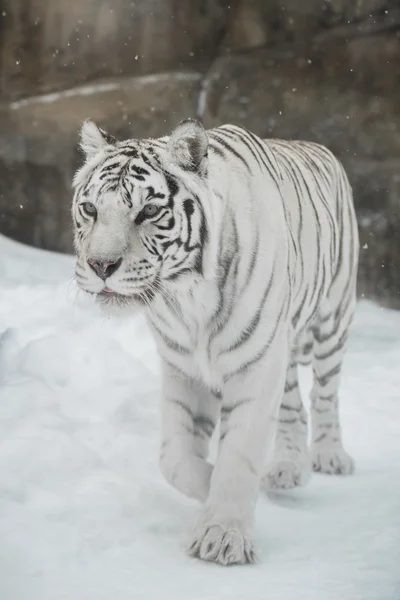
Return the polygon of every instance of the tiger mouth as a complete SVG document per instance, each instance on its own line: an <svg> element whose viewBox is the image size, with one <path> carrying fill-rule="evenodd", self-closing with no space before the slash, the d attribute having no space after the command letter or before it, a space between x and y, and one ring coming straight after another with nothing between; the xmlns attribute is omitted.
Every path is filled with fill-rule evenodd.
<svg viewBox="0 0 400 600"><path fill-rule="evenodd" d="M144 305L153 300L155 295L155 291L150 288L146 288L140 292L136 292L129 294L122 294L112 290L108 288L104 288L101 292L97 293L96 295L99 299L111 301L122 302L131 302L133 301Z"/></svg>

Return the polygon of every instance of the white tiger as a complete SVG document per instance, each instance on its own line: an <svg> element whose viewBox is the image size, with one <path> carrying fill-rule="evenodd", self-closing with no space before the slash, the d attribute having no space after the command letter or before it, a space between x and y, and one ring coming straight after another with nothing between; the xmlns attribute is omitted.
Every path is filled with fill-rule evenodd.
<svg viewBox="0 0 400 600"><path fill-rule="evenodd" d="M350 186L342 166L327 149L314 143L262 140L242 127L225 125L206 132L198 121L182 121L169 138L117 141L88 120L81 130L81 144L87 160L75 177L73 211L77 257L76 278L80 288L96 296L101 306L123 308L142 307L153 330L162 362L163 382L161 469L167 480L180 491L204 503L189 548L191 555L223 564L254 562L255 556L252 534L255 507L263 474L271 487L290 487L305 483L312 468L326 473L351 474L354 463L342 446L338 411L338 386L345 345L356 302L356 280L358 257L358 234ZM297 364L312 362L314 375L311 412L312 440L310 452L307 447L307 421L298 387ZM214 467L207 461L209 440L220 418L219 453Z"/></svg>

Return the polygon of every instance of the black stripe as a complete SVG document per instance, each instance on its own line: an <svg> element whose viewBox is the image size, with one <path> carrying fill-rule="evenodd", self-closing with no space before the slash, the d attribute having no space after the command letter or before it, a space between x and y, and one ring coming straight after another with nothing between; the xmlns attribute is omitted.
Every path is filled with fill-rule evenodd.
<svg viewBox="0 0 400 600"><path fill-rule="evenodd" d="M216 154L225 159L225 154L220 148L211 142L210 141L209 146L213 151Z"/></svg>
<svg viewBox="0 0 400 600"><path fill-rule="evenodd" d="M298 382L296 381L290 383L286 381L284 391L284 393L289 393L298 387Z"/></svg>
<svg viewBox="0 0 400 600"><path fill-rule="evenodd" d="M137 175L150 175L149 171L144 168L134 164L131 164L130 167Z"/></svg>
<svg viewBox="0 0 400 600"><path fill-rule="evenodd" d="M308 342L302 346L301 350L302 354L308 356L306 355L310 354L313 349L313 342Z"/></svg>
<svg viewBox="0 0 400 600"><path fill-rule="evenodd" d="M281 181L280 175L275 165L273 164L267 151L268 150L272 153L268 146L266 141L262 140L255 135L250 131L244 128L240 128L248 135L255 145L259 148L262 161L270 176L277 186L279 186Z"/></svg>
<svg viewBox="0 0 400 600"><path fill-rule="evenodd" d="M175 404L181 408L189 417L192 422L194 419L194 414L190 408L189 406L188 406L182 401L176 398L166 397L166 400L171 403Z"/></svg>
<svg viewBox="0 0 400 600"><path fill-rule="evenodd" d="M299 307L296 312L293 318L292 319L292 325L295 330L300 317L308 294L308 288L306 287L305 293Z"/></svg>
<svg viewBox="0 0 400 600"><path fill-rule="evenodd" d="M179 276L186 272L190 272L192 270L188 267L186 267L177 271L175 270L185 264L190 257L190 255L186 255L182 260L174 265L173 270L176 272L171 273L165 277L165 280L173 281L174 280Z"/></svg>
<svg viewBox="0 0 400 600"><path fill-rule="evenodd" d="M242 365L235 371L231 373L224 377L224 381L225 383L234 376L238 374L242 373L262 359L266 353L275 337L278 328L281 322L281 318L284 312L287 307L283 305L276 321L275 327L272 334L269 338L267 342L259 351L254 357Z"/></svg>
<svg viewBox="0 0 400 600"><path fill-rule="evenodd" d="M239 135L241 142L246 146L253 156L261 169L263 168L263 163L260 158L258 153L254 149L250 143L241 131ZM223 134L228 137L234 141L237 141L238 134L235 135L233 132L226 129L219 129L217 133Z"/></svg>
<svg viewBox="0 0 400 600"><path fill-rule="evenodd" d="M192 223L191 218L194 213L194 200L188 198L183 201L183 208L186 218L188 234L188 240L184 243L184 247L185 251L190 252L200 247L198 244L191 246L190 244L193 231L192 230Z"/></svg>
<svg viewBox="0 0 400 600"><path fill-rule="evenodd" d="M157 327L153 321L152 325L157 332L160 336L165 344L172 350L182 355L186 355L190 354L190 350L187 348L181 345L167 336L164 332L160 330L158 326Z"/></svg>
<svg viewBox="0 0 400 600"><path fill-rule="evenodd" d="M265 302L271 289L274 278L275 271L273 270L267 285L265 289L258 307L257 311L254 315L252 319L242 331L239 336L236 342L226 350L222 350L220 354L224 353L228 353L235 350L241 346L250 339L255 332L260 322Z"/></svg>
<svg viewBox="0 0 400 600"><path fill-rule="evenodd" d="M211 437L212 434L215 428L215 422L210 418L204 415L197 415L193 418L193 422L195 429L200 429L205 432L207 436Z"/></svg>
<svg viewBox="0 0 400 600"><path fill-rule="evenodd" d="M221 144L226 150L230 152L235 156L243 163L250 174L252 174L251 168L250 167L247 162L242 155L238 152L229 144L223 139L213 131L213 136L219 144Z"/></svg>
<svg viewBox="0 0 400 600"><path fill-rule="evenodd" d="M280 407L280 409L284 410L291 411L299 412L301 409L301 407L293 407L286 404L282 403Z"/></svg>
<svg viewBox="0 0 400 600"><path fill-rule="evenodd" d="M174 228L175 224L175 217L173 216L172 215L168 221L167 225L157 225L157 228L160 230L170 230Z"/></svg>
<svg viewBox="0 0 400 600"><path fill-rule="evenodd" d="M234 264L235 259L238 260L238 254L239 246L237 225L230 211L227 220L232 225L233 231L233 239L227 239L227 249L223 252L221 246L222 241L220 239L219 257L220 255L220 267L223 269L222 276L218 278L217 284L218 288L219 299L217 307L214 313L208 323L208 328L215 332L214 328L224 309L224 294L229 275ZM212 339L216 336L212 332L209 342L209 349Z"/></svg>
<svg viewBox="0 0 400 600"><path fill-rule="evenodd" d="M252 256L245 283L243 287L244 291L246 289L249 283L255 267L256 261L258 257L259 243L259 239L260 235L259 232L259 228L257 226L256 239L255 245L252 251Z"/></svg>
<svg viewBox="0 0 400 600"><path fill-rule="evenodd" d="M322 276L320 284L319 282L320 269L317 268L315 275L312 295L308 303L312 310L313 316L317 312L325 283L326 275L325 263L323 260L322 265ZM316 293L317 296L315 303L314 300Z"/></svg>
<svg viewBox="0 0 400 600"><path fill-rule="evenodd" d="M315 353L314 358L321 361L326 360L330 358L335 354L343 349L343 348L346 343L348 337L348 333L347 330L346 330L339 339L333 347L329 350L323 353L319 354Z"/></svg>
<svg viewBox="0 0 400 600"><path fill-rule="evenodd" d="M299 421L298 420L296 417L292 417L294 418L279 418L279 423L282 424L293 424Z"/></svg>
<svg viewBox="0 0 400 600"><path fill-rule="evenodd" d="M330 381L333 377L340 374L341 369L341 365L340 363L334 367L329 371L323 375L318 376L317 374L316 379L318 383L321 387L325 387Z"/></svg>
<svg viewBox="0 0 400 600"><path fill-rule="evenodd" d="M324 206L331 225L330 229L332 233L331 244L331 261L333 261L333 257L336 252L336 234L335 236L336 224L334 217L333 219L332 211L331 207L325 195L324 191L321 187L321 181L316 177L315 170L319 168L313 159L305 151L301 146L298 146L297 150L302 157L304 162L306 163L306 167L313 178L316 189L321 202ZM332 188L332 182L327 184L327 188Z"/></svg>

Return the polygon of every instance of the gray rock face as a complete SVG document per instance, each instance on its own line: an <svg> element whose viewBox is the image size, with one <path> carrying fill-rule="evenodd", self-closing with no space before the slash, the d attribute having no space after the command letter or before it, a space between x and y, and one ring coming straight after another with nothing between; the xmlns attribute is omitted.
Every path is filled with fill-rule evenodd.
<svg viewBox="0 0 400 600"><path fill-rule="evenodd" d="M103 82L100 86L76 88L70 92L18 101L0 109L0 229L3 233L26 243L48 249L68 252L72 250L72 237L70 213L72 176L81 159L77 147L77 133L83 121L89 117L118 137L152 137L167 133L175 126L181 115L195 116L200 75L192 72L177 72L155 76L147 76Z"/></svg>
<svg viewBox="0 0 400 600"><path fill-rule="evenodd" d="M396 0L238 0L230 4L220 0L78 0L51 0L4 0L0 20L0 231L25 242L61 251L71 251L70 203L72 174L80 159L76 146L78 127L88 116L119 137L163 136L182 118L199 116L207 128L226 122L240 123L262 136L315 140L327 146L343 161L354 189L361 239L359 293L400 309L400 3Z"/></svg>
<svg viewBox="0 0 400 600"><path fill-rule="evenodd" d="M225 26L227 10L221 0L2 0L0 14L0 59L1 63L0 94L3 99L9 100L72 87L76 85L113 77L138 75L169 70L197 69L199 65L207 65L214 56Z"/></svg>

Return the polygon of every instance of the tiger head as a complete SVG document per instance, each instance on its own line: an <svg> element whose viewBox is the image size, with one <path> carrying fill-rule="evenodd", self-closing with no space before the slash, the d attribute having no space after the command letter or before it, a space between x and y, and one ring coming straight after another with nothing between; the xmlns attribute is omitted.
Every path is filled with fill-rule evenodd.
<svg viewBox="0 0 400 600"><path fill-rule="evenodd" d="M85 162L75 175L74 182L73 218L76 255L76 279L80 288L94 295L101 305L123 307L149 304L157 293L167 292L169 287L179 286L189 278L208 277L212 263L210 237L212 194L208 179L208 137L201 124L193 120L183 121L170 136L153 140L134 140L118 141L88 120L81 129L81 147L85 156Z"/></svg>

